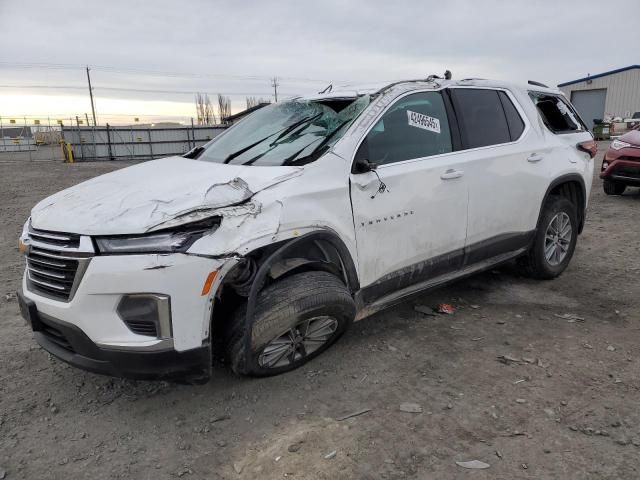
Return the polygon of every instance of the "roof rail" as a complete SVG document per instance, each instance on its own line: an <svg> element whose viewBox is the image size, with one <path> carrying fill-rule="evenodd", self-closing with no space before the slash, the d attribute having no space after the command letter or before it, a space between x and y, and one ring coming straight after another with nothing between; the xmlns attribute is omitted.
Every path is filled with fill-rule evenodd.
<svg viewBox="0 0 640 480"><path fill-rule="evenodd" d="M531 85L537 86L545 88L549 88L548 86L540 82L535 81L531 80L528 80L528 84Z"/></svg>
<svg viewBox="0 0 640 480"><path fill-rule="evenodd" d="M414 79L400 80L386 85L375 92L375 94L379 94L391 88L396 85L404 83L421 82L430 82L439 85L435 80L436 80L433 75L426 78ZM435 77L439 79L441 77Z"/></svg>

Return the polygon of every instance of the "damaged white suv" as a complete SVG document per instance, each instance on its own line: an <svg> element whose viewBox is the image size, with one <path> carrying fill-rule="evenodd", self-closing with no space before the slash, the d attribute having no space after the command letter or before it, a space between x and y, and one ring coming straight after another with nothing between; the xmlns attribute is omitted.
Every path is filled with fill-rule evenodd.
<svg viewBox="0 0 640 480"><path fill-rule="evenodd" d="M53 195L34 207L20 239L27 261L19 304L40 345L62 360L91 371L120 376L201 381L210 377L213 351L223 352L236 373L263 376L291 370L318 355L342 335L351 323L413 294L516 258L536 278L554 278L567 267L583 226L594 166L595 142L569 102L558 91L533 82L523 86L477 79L457 81L430 79L399 82L377 89L325 93L278 103L261 109L207 144L184 155L152 161L103 175Z"/></svg>

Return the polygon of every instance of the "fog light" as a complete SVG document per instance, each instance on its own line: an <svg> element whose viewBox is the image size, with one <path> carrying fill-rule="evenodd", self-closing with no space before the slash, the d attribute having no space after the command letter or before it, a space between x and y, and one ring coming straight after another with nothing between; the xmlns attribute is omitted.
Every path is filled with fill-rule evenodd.
<svg viewBox="0 0 640 480"><path fill-rule="evenodd" d="M606 170L608 168L609 164L609 163L605 161L605 162L602 163L602 170Z"/></svg>
<svg viewBox="0 0 640 480"><path fill-rule="evenodd" d="M170 302L170 297L165 295L153 294L133 294L123 296L118 305L117 309L117 313L130 330L137 334L142 335L160 338L172 338L172 328Z"/></svg>

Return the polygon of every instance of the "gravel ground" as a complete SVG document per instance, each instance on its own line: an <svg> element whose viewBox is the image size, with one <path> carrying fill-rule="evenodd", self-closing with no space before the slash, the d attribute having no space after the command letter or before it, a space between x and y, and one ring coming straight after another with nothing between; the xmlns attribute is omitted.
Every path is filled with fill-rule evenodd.
<svg viewBox="0 0 640 480"><path fill-rule="evenodd" d="M0 321L3 327L0 348L0 479L143 478L243 479L264 478L345 479L349 478L484 479L631 479L640 477L640 328L640 263L638 252L640 194L634 188L622 197L605 197L596 178L587 223L570 267L557 281L537 282L522 277L509 265L434 291L357 323L336 346L300 370L271 379L240 379L218 365L210 382L202 387L156 382L133 382L90 374L65 365L37 347L20 315L12 292L18 288L23 266L15 241L32 205L47 194L126 164L5 163L0 164L0 207L3 223L0 233ZM444 301L458 307L454 315L431 317L413 311L415 305L434 305ZM487 470L466 470L455 462L477 460L490 464ZM401 412L400 405L407 402L419 405L418 413ZM340 417L366 409L368 413L340 421Z"/></svg>

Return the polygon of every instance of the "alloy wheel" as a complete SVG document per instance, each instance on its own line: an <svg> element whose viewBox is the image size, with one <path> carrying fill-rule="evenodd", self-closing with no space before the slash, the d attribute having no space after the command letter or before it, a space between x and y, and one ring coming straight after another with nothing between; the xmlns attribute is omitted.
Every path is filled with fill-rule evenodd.
<svg viewBox="0 0 640 480"><path fill-rule="evenodd" d="M572 238L572 229L570 217L566 212L559 212L553 217L549 223L545 234L544 253L546 261L553 266L559 265L566 257L568 253Z"/></svg>
<svg viewBox="0 0 640 480"><path fill-rule="evenodd" d="M264 368L278 368L290 365L315 352L329 341L338 328L338 320L329 316L320 316L302 321L267 344L258 358L259 365Z"/></svg>

